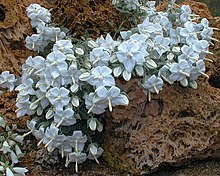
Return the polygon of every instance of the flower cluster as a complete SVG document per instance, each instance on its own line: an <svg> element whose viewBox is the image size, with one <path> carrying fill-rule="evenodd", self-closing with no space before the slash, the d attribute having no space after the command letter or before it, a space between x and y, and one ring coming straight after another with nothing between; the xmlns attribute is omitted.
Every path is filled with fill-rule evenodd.
<svg viewBox="0 0 220 176"><path fill-rule="evenodd" d="M97 158L102 154L103 150L98 144L99 139L96 138L96 135L103 130L102 118L94 115L103 113L107 108L111 111L114 106L121 105L128 105L128 99L115 84L115 80L112 74L112 70L108 67L110 59L110 53L105 50L108 49L113 51L115 46L120 43L114 42L110 35L103 44L106 49L93 49L86 45L87 41L83 42L74 43L69 39L65 38L66 34L57 27L51 27L50 20L50 16L49 12L37 4L32 4L27 9L28 15L34 28L36 28L38 33L26 38L26 45L29 49L41 51L39 55L34 57L30 56L22 66L22 73L21 82L15 89L19 91L16 102L17 110L17 116L20 117L26 115L37 115L39 118L34 118L27 122L27 126L30 131L24 136L32 133L39 141L38 145L44 144L48 151L59 150L62 157L66 156L66 166L71 162L76 162L76 172L78 169L78 164L83 162L87 159L93 159L98 163ZM43 52L46 46L51 49L49 53ZM84 57L88 55L89 61L84 62ZM41 14L45 14L45 17L41 17ZM87 113L84 112L87 107ZM90 42L91 46L94 43ZM94 68L90 70L87 68Z"/></svg>
<svg viewBox="0 0 220 176"><path fill-rule="evenodd" d="M29 170L25 169L27 168L14 166L16 163L16 166L19 161L19 157L20 158L24 155L21 150L19 146L19 143L22 143L23 139L23 136L19 135L13 131L17 130L15 129L17 128L16 125L12 125L12 127L7 126L6 122L1 116L0 119L0 173L4 174L7 176L13 176L15 175L20 176L24 176L27 171Z"/></svg>
<svg viewBox="0 0 220 176"><path fill-rule="evenodd" d="M27 14L30 19L31 19L31 23L32 27L36 28L37 32L37 34L33 34L32 36L27 36L26 39L26 47L30 50L36 51L40 52L39 51L43 52L46 46L51 42L53 42L64 38L67 35L63 32L62 32L60 28L55 27L49 23L51 20L51 15L49 11L49 10L46 9L41 7L39 4L31 4L27 9Z"/></svg>
<svg viewBox="0 0 220 176"><path fill-rule="evenodd" d="M143 77L143 82L140 84L148 95L150 101L150 93L158 93L162 90L163 80L171 84L177 81L183 86L190 86L197 89L196 79L201 75L208 77L205 73L205 63L207 54L213 54L209 51L209 47L211 40L217 40L212 38L214 28L209 27L208 19L204 18L198 23L194 22L197 16L192 13L190 8L188 5L184 5L178 8L173 5L175 1L171 1L166 12L157 12L150 6L152 8L141 8L145 13L146 18L138 25L130 30L121 32L120 44L116 47L114 52L111 57L116 58L112 63L113 72L115 77L122 75L127 82L133 74L135 76ZM136 1L129 1L136 4ZM150 5L154 5L152 1Z"/></svg>
<svg viewBox="0 0 220 176"><path fill-rule="evenodd" d="M26 123L30 131L26 135L32 133L39 141L38 145L43 144L47 147L48 151L59 150L62 157L66 156L66 166L71 162L76 162L76 171L78 171L78 164L83 162L87 159L93 159L98 163L97 158L102 154L103 150L98 144L97 136L103 129L102 119L98 116L107 110L112 111L114 107L120 105L127 106L129 102L128 98L116 84L116 79L121 77L128 82L133 76L142 78L140 85L151 100L151 93L159 93L162 89L164 81L170 84L177 82L184 86L197 87L196 80L200 75L204 75L208 77L205 73L205 65L206 55L211 54L208 49L212 39L213 29L208 26L208 20L204 18L198 23L194 22L195 16L187 5L176 8L173 1L170 2L167 11L163 12L157 12L155 6L155 2L150 1L126 0L121 1L117 0L112 2L117 5L126 4L126 8L139 11L141 22L128 31L121 31L120 35L117 39L108 34L105 37L101 36L95 40L88 38L82 41L76 40L73 37L67 38L65 33L61 31L61 29L50 24L50 12L35 3L26 8L33 27L37 29L38 33L26 38L26 46L30 49L36 51L41 51L38 56L28 58L22 67L22 76L20 85L15 88L19 91L17 98L17 116L20 117L26 114L31 115L38 115ZM45 48L49 49L49 53L45 52Z"/></svg>
<svg viewBox="0 0 220 176"><path fill-rule="evenodd" d="M5 89L6 88L11 92L14 88L17 80L14 75L9 73L9 71L3 71L0 76L0 87ZM0 93L3 93L3 91L0 91Z"/></svg>

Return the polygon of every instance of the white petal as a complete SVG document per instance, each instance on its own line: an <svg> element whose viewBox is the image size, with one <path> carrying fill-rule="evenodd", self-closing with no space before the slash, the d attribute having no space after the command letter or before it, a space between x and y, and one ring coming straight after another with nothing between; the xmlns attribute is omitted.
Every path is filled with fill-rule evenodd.
<svg viewBox="0 0 220 176"><path fill-rule="evenodd" d="M6 176L14 176L13 172L8 168L6 168Z"/></svg>
<svg viewBox="0 0 220 176"><path fill-rule="evenodd" d="M27 172L29 171L25 168L19 167L14 167L13 170L14 171L17 173L22 174L26 172Z"/></svg>

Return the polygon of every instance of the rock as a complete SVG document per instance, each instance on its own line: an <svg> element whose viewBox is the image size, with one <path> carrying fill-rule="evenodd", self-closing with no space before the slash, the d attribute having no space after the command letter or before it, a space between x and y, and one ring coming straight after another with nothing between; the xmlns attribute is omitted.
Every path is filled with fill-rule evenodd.
<svg viewBox="0 0 220 176"><path fill-rule="evenodd" d="M129 106L125 107L116 107L111 114L106 114L106 136L104 144L104 159L115 171L136 174L138 175L151 172L159 167L163 165L180 165L192 159L203 159L211 156L216 150L220 149L220 88L219 84L220 80L219 57L220 56L219 43L215 43L211 50L215 56L209 56L213 63L206 62L207 70L207 74L211 76L209 79L202 77L198 80L198 89L184 88L176 83L172 85L165 85L162 91L159 95L154 95L151 102L148 101L146 96L138 86L138 79L133 79L129 82L120 82L121 85L128 94L130 102ZM219 27L219 17L214 18L208 17L211 23L210 26L215 27ZM214 38L219 38L219 32L215 32Z"/></svg>

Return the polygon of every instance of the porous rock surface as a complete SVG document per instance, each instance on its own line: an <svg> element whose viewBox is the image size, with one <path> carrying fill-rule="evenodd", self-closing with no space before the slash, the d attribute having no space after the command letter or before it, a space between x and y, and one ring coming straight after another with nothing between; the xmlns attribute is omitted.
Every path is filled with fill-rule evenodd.
<svg viewBox="0 0 220 176"><path fill-rule="evenodd" d="M106 114L104 117L106 121L106 138L103 146L105 150L103 158L114 171L118 170L124 173L133 173L138 175L165 164L181 164L186 161L193 158L205 158L211 155L216 150L220 148L220 122L219 111L220 99L219 95L220 81L220 67L219 56L220 58L219 44L215 43L212 50L216 56L208 56L215 62L211 63L207 63L207 72L210 76L210 79L201 78L198 82L198 89L184 88L177 84L171 85L165 85L162 92L158 95L154 95L151 102L147 102L147 97L143 94L142 89L137 86L139 79L132 79L129 83L119 82L121 86L128 94L130 101L129 107L122 107L114 108L113 114ZM27 50L24 46L24 37L31 34L31 30L29 21L25 14L26 7L31 3L39 3L45 7L50 7L44 1L38 0L0 0L0 71L8 70L17 75L21 74L21 65L29 55L35 54ZM58 23L62 26L68 27L79 35L83 35L88 28L94 38L113 30L117 30L124 19L111 5L109 1L95 1L91 0L73 1L65 1L54 0L53 7L54 21ZM16 118L15 111L15 106L16 92L0 95L0 114L3 114L11 122L15 122ZM198 10L203 14L208 14L208 17L213 27L219 27L220 21L219 17L212 18L208 12L207 7L202 8L197 3ZM28 169L35 168L30 175L52 175L50 174L43 174L43 170L37 171L36 164ZM26 117L18 120L21 127L25 127ZM32 151L27 154L32 156L34 162L35 151ZM194 1L188 1L190 5L195 5ZM219 38L219 33L215 32L215 38ZM26 157L29 163L31 157ZM70 7L68 3L73 3ZM89 171L88 175L92 175Z"/></svg>
<svg viewBox="0 0 220 176"><path fill-rule="evenodd" d="M75 33L77 37L84 36L88 33L90 37L95 38L100 37L100 36L109 32L117 31L120 28L125 30L124 26L125 27L129 28L129 24L126 19L126 16L115 9L111 3L111 0L71 0L73 1L67 0L52 0L54 8L52 12L54 19L53 21L59 26L63 26L67 28L71 33Z"/></svg>
<svg viewBox="0 0 220 176"><path fill-rule="evenodd" d="M107 113L105 118L107 127L106 132L107 136L104 143L104 160L116 170L123 172L132 173L137 175L151 172L152 171L163 165L180 165L192 159L200 159L207 158L220 149L220 71L220 54L219 43L212 42L215 44L209 48L214 54L214 56L210 55L207 57L213 60L214 63L206 62L207 73L210 77L209 79L202 77L197 81L199 87L195 90L189 87L185 88L176 83L172 85L165 84L162 91L158 95L154 95L150 103L142 90L138 85L139 80L135 78L128 82L120 81L119 83L124 90L128 94L130 102L127 107L118 107L114 108L112 113ZM209 12L207 17L210 21L210 26L220 28L219 17L211 18ZM201 7L201 3L197 4L193 1L190 1L193 7ZM220 33L216 31L214 37L219 39ZM208 11L207 6L203 6L203 11ZM194 12L198 12L196 8L193 8ZM200 13L202 9L198 8Z"/></svg>

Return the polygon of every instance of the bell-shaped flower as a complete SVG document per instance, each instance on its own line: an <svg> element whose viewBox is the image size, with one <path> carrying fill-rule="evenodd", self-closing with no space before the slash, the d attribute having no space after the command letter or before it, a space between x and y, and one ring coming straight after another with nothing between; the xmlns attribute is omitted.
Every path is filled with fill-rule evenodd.
<svg viewBox="0 0 220 176"><path fill-rule="evenodd" d="M107 103L106 105L105 101L102 101L98 100L97 102L97 99L95 95L95 93L91 93L85 97L85 104L87 109L89 109L88 112L89 113L91 112L95 114L103 114L101 113L105 112L105 108L107 107Z"/></svg>
<svg viewBox="0 0 220 176"><path fill-rule="evenodd" d="M169 48L170 39L166 37L164 38L165 37L159 35L158 37L157 35L154 39L154 49L158 52L159 56L162 56L162 54L168 51L169 51L170 47Z"/></svg>
<svg viewBox="0 0 220 176"><path fill-rule="evenodd" d="M203 76L210 77L206 74L205 73L205 64L203 60L200 60L196 62L195 65L194 67L194 64L191 68L190 75L190 80L195 80L201 75L205 75Z"/></svg>
<svg viewBox="0 0 220 176"><path fill-rule="evenodd" d="M179 62L178 63L174 63L172 64L170 69L169 69L171 73L169 77L169 78L172 82L177 81L181 81L185 79L190 76L190 69L191 71L189 64L186 60L179 60Z"/></svg>
<svg viewBox="0 0 220 176"><path fill-rule="evenodd" d="M51 19L51 15L48 9L42 7L38 4L32 4L28 6L27 10L27 14L28 16L31 20L32 27L36 27L40 24L45 23L49 23Z"/></svg>
<svg viewBox="0 0 220 176"><path fill-rule="evenodd" d="M176 29L171 28L169 31L170 45L171 46L176 45L180 42L180 38L181 38L179 34L178 33L178 28Z"/></svg>
<svg viewBox="0 0 220 176"><path fill-rule="evenodd" d="M47 82L46 79L47 77L48 79L48 75L44 74L43 75L39 81L38 79L38 81L35 86L35 87L41 91L42 92L47 92L47 91L50 87L51 83L53 79L49 81L48 80L47 78Z"/></svg>
<svg viewBox="0 0 220 176"><path fill-rule="evenodd" d="M87 157L86 153L82 153L81 151L76 151L69 154L69 160L67 164L67 166L69 162L75 162L75 169L77 173L78 171L78 164L83 163L87 158Z"/></svg>
<svg viewBox="0 0 220 176"><path fill-rule="evenodd" d="M163 35L161 34L163 34L163 30L161 25L158 23L154 23L150 22L150 20L148 16L141 24L137 25L138 27L139 32L146 35L153 37L154 37L159 34Z"/></svg>
<svg viewBox="0 0 220 176"><path fill-rule="evenodd" d="M64 142L60 143L60 145L56 147L59 149L59 153L60 153L62 158L64 158L64 156L67 156L68 159L68 156L66 155L70 155L68 154L72 153L72 148L73 150L72 146L70 146L66 141L62 141Z"/></svg>
<svg viewBox="0 0 220 176"><path fill-rule="evenodd" d="M82 132L80 131L74 131L72 135L73 136L67 136L67 140L66 140L68 144L74 148L76 152L77 151L83 151L84 146L87 141L87 136L82 134Z"/></svg>
<svg viewBox="0 0 220 176"><path fill-rule="evenodd" d="M37 75L41 75L41 74L45 68L45 59L41 56L37 56L33 58L32 56L29 56L25 62L22 66L22 72L25 72L29 74L27 75L30 75L34 73Z"/></svg>
<svg viewBox="0 0 220 176"><path fill-rule="evenodd" d="M54 51L50 53L47 57L45 63L50 72L50 74L51 74L53 78L57 78L60 75L65 75L67 72L68 65L65 60L66 60L66 56L62 53L59 51Z"/></svg>
<svg viewBox="0 0 220 176"><path fill-rule="evenodd" d="M134 34L130 36L130 40L133 41L140 46L140 51L141 49L142 54L145 53L144 56L144 57L148 55L149 55L147 51L146 52L147 46L146 40L150 37L148 35L135 33Z"/></svg>
<svg viewBox="0 0 220 176"><path fill-rule="evenodd" d="M50 40L55 42L56 41L64 39L64 38L66 35L64 32L63 33L59 27L51 27L52 32L50 36Z"/></svg>
<svg viewBox="0 0 220 176"><path fill-rule="evenodd" d="M106 66L110 65L108 63L110 59L110 54L106 51L105 51L101 48L94 48L90 53L90 58L89 56L90 62L93 66Z"/></svg>
<svg viewBox="0 0 220 176"><path fill-rule="evenodd" d="M130 42L126 41L122 43L118 46L118 52L116 52L116 55L119 61L120 62L124 65L125 69L130 73L132 72L134 68L137 63L144 63L145 59L144 60L144 55L142 54L140 50L140 46L133 41Z"/></svg>
<svg viewBox="0 0 220 176"><path fill-rule="evenodd" d="M59 88L53 87L55 88L51 88L47 93L46 96L49 100L52 105L58 110L62 110L64 106L68 105L70 100L69 93L70 91L67 89L63 87Z"/></svg>
<svg viewBox="0 0 220 176"><path fill-rule="evenodd" d="M65 109L63 112L63 110L61 111L57 111L54 116L54 122L57 123L57 127L61 126L59 125L66 126L70 126L75 124L76 123L76 119L74 117L74 111L72 109L68 108L69 109Z"/></svg>
<svg viewBox="0 0 220 176"><path fill-rule="evenodd" d="M45 145L45 147L48 147L50 144L50 147L52 143L58 135L59 130L56 126L52 125L49 126L51 127L47 127L45 132L45 136L43 140L43 142Z"/></svg>
<svg viewBox="0 0 220 176"><path fill-rule="evenodd" d="M114 86L111 86L108 90L106 87L102 86L101 86L97 88L95 92L100 102L101 101L105 101L105 103L109 106L109 110L112 111L112 107L119 105L127 106L129 102L128 97L123 94L121 94L120 89L118 87Z"/></svg>
<svg viewBox="0 0 220 176"><path fill-rule="evenodd" d="M37 51L43 51L42 47L41 47L43 43L43 39L41 35L39 34L34 34L31 36L27 36L25 40L26 42L25 46L30 50Z"/></svg>
<svg viewBox="0 0 220 176"><path fill-rule="evenodd" d="M182 23L186 23L186 22L191 20L191 16L192 12L189 5L182 5L181 10L180 19Z"/></svg>
<svg viewBox="0 0 220 176"><path fill-rule="evenodd" d="M194 44L192 47L195 52L200 53L200 56L204 57L206 54L209 54L209 43L205 40L200 40L195 43Z"/></svg>
<svg viewBox="0 0 220 176"><path fill-rule="evenodd" d="M185 43L189 41L187 40L195 40L193 39L197 38L197 34L195 28L194 29L194 24L192 22L188 21L185 23L184 22L184 27L182 28L180 28L179 34L181 37L181 42Z"/></svg>
<svg viewBox="0 0 220 176"><path fill-rule="evenodd" d="M5 154L11 152L11 147L7 141L4 141L1 148L0 147L0 151L4 153Z"/></svg>
<svg viewBox="0 0 220 176"><path fill-rule="evenodd" d="M104 150L100 147L99 148L94 144L90 144L89 147L89 153L87 157L88 159L95 160L99 165L99 162L97 158L102 155L102 154Z"/></svg>
<svg viewBox="0 0 220 176"><path fill-rule="evenodd" d="M163 83L163 81L160 77L156 77L155 75L150 76L152 77L146 78L145 78L143 83L141 84L143 88L148 90L148 91L152 93L157 93L158 95L159 91L163 90L162 89Z"/></svg>
<svg viewBox="0 0 220 176"><path fill-rule="evenodd" d="M100 86L111 86L115 85L115 81L113 76L110 74L112 74L112 70L109 67L105 66L100 66L93 68L91 71L91 73L87 80L87 82L91 85L96 86L96 88Z"/></svg>
<svg viewBox="0 0 220 176"><path fill-rule="evenodd" d="M63 76L56 72L53 73L56 73L52 75L52 73L47 69L46 68L44 76L45 82L47 84L41 85L43 86L42 89L46 88L49 84L49 88L50 86L60 88L62 85L63 80Z"/></svg>
<svg viewBox="0 0 220 176"><path fill-rule="evenodd" d="M193 63L197 61L199 59L199 55L194 51L192 47L187 45L183 45L181 48L182 53L179 57L178 55L178 59L180 59L184 60L184 59L188 61L190 62L188 63Z"/></svg>
<svg viewBox="0 0 220 176"><path fill-rule="evenodd" d="M16 110L17 116L18 117L20 117L26 115L32 115L36 112L33 110L32 110L29 108L31 104L31 102L29 101L22 102L18 101L16 104L16 107L19 109Z"/></svg>
<svg viewBox="0 0 220 176"><path fill-rule="evenodd" d="M63 53L64 54L73 54L73 46L70 40L60 40L56 41L56 42L53 47L53 51L59 51Z"/></svg>
<svg viewBox="0 0 220 176"><path fill-rule="evenodd" d="M114 41L110 34L108 33L106 36L106 37L102 43L101 42L100 48L102 48L110 53L114 51L115 47L119 45L121 43L117 41Z"/></svg>
<svg viewBox="0 0 220 176"><path fill-rule="evenodd" d="M16 80L14 75L9 73L9 71L3 71L0 76L0 87L4 88L8 88L10 92L11 91L14 89L14 85L17 80Z"/></svg>
<svg viewBox="0 0 220 176"><path fill-rule="evenodd" d="M23 96L30 94L28 95L35 95L35 90L33 88L34 83L33 79L29 78L27 79L22 79L22 84L21 84L14 89L17 90L18 90L20 95L24 95Z"/></svg>

